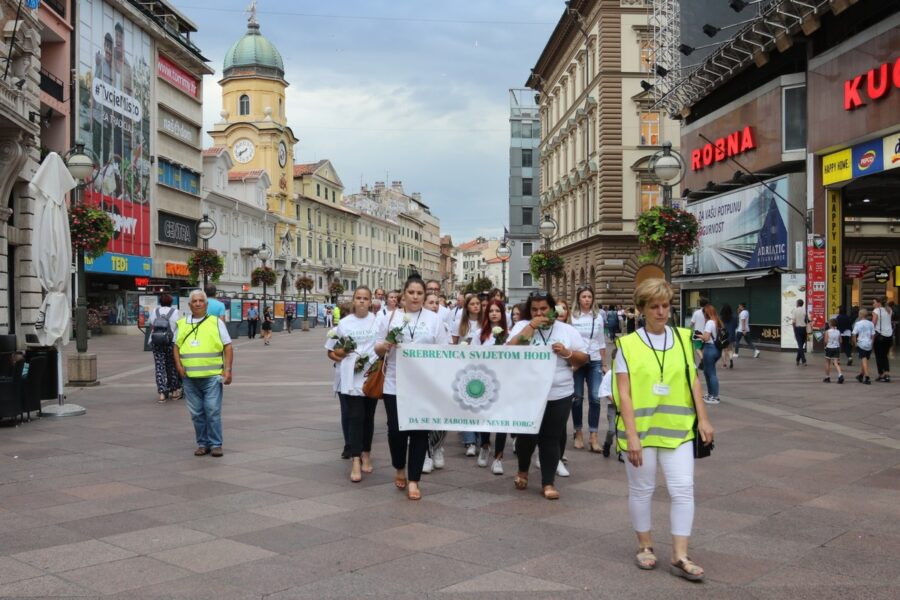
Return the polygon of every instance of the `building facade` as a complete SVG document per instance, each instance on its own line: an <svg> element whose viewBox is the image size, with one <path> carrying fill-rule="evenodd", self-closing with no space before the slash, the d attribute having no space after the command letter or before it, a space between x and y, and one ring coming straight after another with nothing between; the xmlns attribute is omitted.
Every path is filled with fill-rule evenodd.
<svg viewBox="0 0 900 600"><path fill-rule="evenodd" d="M441 248L440 279L442 292L449 298L455 293L456 271L456 259L454 255L454 247L451 235L445 235L441 237Z"/></svg>
<svg viewBox="0 0 900 600"><path fill-rule="evenodd" d="M553 281L552 288L560 296L571 300L579 283L592 284L601 303L630 304L635 284L647 277L662 277L661 265L643 263L635 229L636 218L644 210L661 203L660 189L648 174L649 158L665 139L678 139L677 126L663 118L661 111L653 108L654 100L643 91L640 82L649 70L648 42L652 34L648 25L650 3L643 0L573 0L565 11L525 85L539 92L541 141L540 146L540 192L542 213L549 214L557 224L557 233L550 242L550 248L559 252L565 261L565 274Z"/></svg>
<svg viewBox="0 0 900 600"><path fill-rule="evenodd" d="M511 253L508 261L507 286L509 302L516 303L525 301L530 292L538 288L540 282L534 280L530 270L530 259L532 252L540 247L541 241L538 229L541 217L540 196L540 114L533 89L510 89L509 93L510 101L509 210L508 242Z"/></svg>
<svg viewBox="0 0 900 600"><path fill-rule="evenodd" d="M399 257L397 253L400 230L398 223L370 215L360 211L356 223L356 247L354 261L359 269L358 284L370 287L373 291L380 287L386 290L397 289L400 284L398 273Z"/></svg>
<svg viewBox="0 0 900 600"><path fill-rule="evenodd" d="M479 237L462 244L454 249L454 255L456 271L455 280L455 290L460 291L479 278L486 278L490 279L494 287L500 288L503 274L503 263L497 256L497 249L501 243L498 239Z"/></svg>

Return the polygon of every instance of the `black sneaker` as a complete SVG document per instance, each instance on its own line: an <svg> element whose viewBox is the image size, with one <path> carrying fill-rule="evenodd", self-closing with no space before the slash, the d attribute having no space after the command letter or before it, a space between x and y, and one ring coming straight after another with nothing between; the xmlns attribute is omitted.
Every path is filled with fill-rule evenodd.
<svg viewBox="0 0 900 600"><path fill-rule="evenodd" d="M882 380L883 382L888 383L890 382L890 377L889 375L885 375Z"/></svg>
<svg viewBox="0 0 900 600"><path fill-rule="evenodd" d="M852 366L853 364L853 360L852 358L848 358L847 363L848 366Z"/></svg>
<svg viewBox="0 0 900 600"><path fill-rule="evenodd" d="M823 380L823 382L827 383L831 383L831 378L829 377L825 377Z"/></svg>
<svg viewBox="0 0 900 600"><path fill-rule="evenodd" d="M733 359L730 359L729 362L729 368L732 369L733 369Z"/></svg>
<svg viewBox="0 0 900 600"><path fill-rule="evenodd" d="M864 384L867 385L871 385L871 379L868 377L866 377L864 381Z"/></svg>
<svg viewBox="0 0 900 600"><path fill-rule="evenodd" d="M349 446L345 446L341 454L341 458L344 459L349 459L350 457L350 448Z"/></svg>
<svg viewBox="0 0 900 600"><path fill-rule="evenodd" d="M843 375L840 375L837 381L838 384L843 384L845 380L845 379Z"/></svg>
<svg viewBox="0 0 900 600"><path fill-rule="evenodd" d="M856 380L861 383L863 382L863 377L862 373L861 373L856 376Z"/></svg>

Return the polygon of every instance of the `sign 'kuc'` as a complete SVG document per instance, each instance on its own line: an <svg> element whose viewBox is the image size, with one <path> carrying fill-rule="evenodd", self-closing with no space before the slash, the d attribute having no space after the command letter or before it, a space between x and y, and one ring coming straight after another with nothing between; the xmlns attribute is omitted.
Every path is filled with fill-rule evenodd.
<svg viewBox="0 0 900 600"><path fill-rule="evenodd" d="M873 100L878 100L886 96L892 86L900 88L900 57L893 64L886 62L877 67L844 82L844 99L843 106L845 110L851 111L866 104L864 97Z"/></svg>

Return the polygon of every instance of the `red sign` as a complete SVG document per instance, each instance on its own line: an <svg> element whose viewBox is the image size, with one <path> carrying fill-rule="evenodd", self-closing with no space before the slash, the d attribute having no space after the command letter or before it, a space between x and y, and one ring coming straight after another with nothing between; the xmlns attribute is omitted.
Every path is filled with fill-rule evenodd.
<svg viewBox="0 0 900 600"><path fill-rule="evenodd" d="M165 266L165 272L167 276L178 277L190 277L190 271L187 263L174 261L166 261Z"/></svg>
<svg viewBox="0 0 900 600"><path fill-rule="evenodd" d="M250 285L245 283L246 284L242 284L242 291L245 292L249 292L251 287Z"/></svg>
<svg viewBox="0 0 900 600"><path fill-rule="evenodd" d="M847 279L861 279L863 275L868 269L868 265L864 264L854 263L849 263L844 265L844 277Z"/></svg>
<svg viewBox="0 0 900 600"><path fill-rule="evenodd" d="M871 69L865 73L844 81L844 101L843 106L845 110L850 111L866 104L865 97L872 100L877 100L886 96L892 86L900 88L900 57L893 63L884 63L875 69ZM862 85L865 80L865 86Z"/></svg>
<svg viewBox="0 0 900 600"><path fill-rule="evenodd" d="M134 278L135 286L139 288L144 287L148 287L150 283L150 279L145 277L136 277Z"/></svg>
<svg viewBox="0 0 900 600"><path fill-rule="evenodd" d="M826 250L823 248L807 247L807 301L809 318L815 328L820 329L825 328L827 298L826 293Z"/></svg>
<svg viewBox="0 0 900 600"><path fill-rule="evenodd" d="M174 86L191 97L196 98L198 94L198 80L188 73L160 54L158 58L158 65L157 70L158 76Z"/></svg>
<svg viewBox="0 0 900 600"><path fill-rule="evenodd" d="M725 161L726 159L756 148L752 130L750 126L746 126L742 131L737 131L727 136L718 138L713 142L691 152L691 169L696 172L715 163Z"/></svg>
<svg viewBox="0 0 900 600"><path fill-rule="evenodd" d="M150 206L136 201L132 201L107 195L87 187L84 191L84 202L105 211L113 221L115 234L107 247L108 252L144 257L150 257Z"/></svg>

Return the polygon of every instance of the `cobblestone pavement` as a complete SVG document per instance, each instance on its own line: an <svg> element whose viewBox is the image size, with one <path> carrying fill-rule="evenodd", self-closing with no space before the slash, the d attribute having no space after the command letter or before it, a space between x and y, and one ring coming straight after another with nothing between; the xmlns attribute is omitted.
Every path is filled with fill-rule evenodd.
<svg viewBox="0 0 900 600"><path fill-rule="evenodd" d="M722 405L710 407L719 442L714 456L697 463L695 526L691 556L708 570L707 582L699 586L674 578L664 569L644 573L633 566L635 544L628 520L624 467L614 460L569 448L571 477L558 481L562 499L552 504L540 498L536 487L520 493L513 489L514 460L506 458L507 476L495 476L465 457L454 433L448 437L447 468L424 477L422 502L410 502L392 486L382 408L378 407L375 449L376 472L357 485L348 482L349 463L338 458L342 446L337 403L330 393L331 369L321 348L323 332L276 334L270 347L244 339L236 342L235 384L226 389L224 414L225 456L194 458L192 427L183 402L156 404L150 353L140 352L138 338L113 335L91 339L91 350L98 353L102 386L70 391L69 400L87 407L86 416L53 420L48 418L0 430L0 597L241 598L643 598L867 598L900 598L900 409L896 384L823 384L819 355L805 368L796 368L790 355L765 352L758 360L742 357L722 377ZM668 552L666 493L660 488L654 513L657 551L664 560Z"/></svg>

